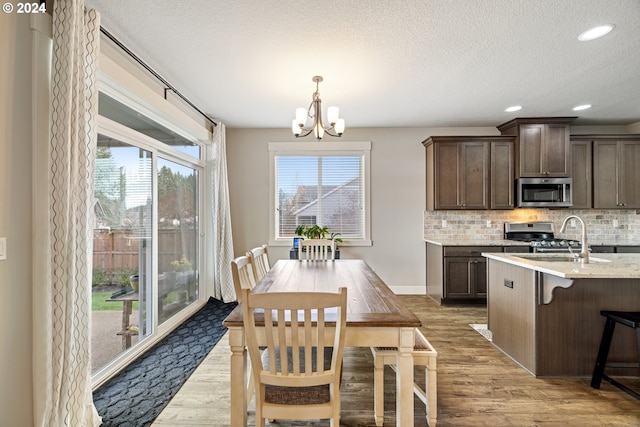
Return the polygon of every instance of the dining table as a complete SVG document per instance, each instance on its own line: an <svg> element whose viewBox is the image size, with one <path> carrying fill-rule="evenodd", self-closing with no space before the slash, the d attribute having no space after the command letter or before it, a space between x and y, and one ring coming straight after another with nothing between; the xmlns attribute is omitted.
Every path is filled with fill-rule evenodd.
<svg viewBox="0 0 640 427"><path fill-rule="evenodd" d="M342 259L344 260L321 261L278 260L251 292L337 292L340 287L347 287L347 313L345 339L345 347L396 347L396 426L410 427L414 426L413 365L414 329L421 326L421 321L408 309L365 261L358 259ZM231 426L247 426L247 354L242 309L239 304L222 323L229 329L230 359L230 379L231 395L230 410Z"/></svg>

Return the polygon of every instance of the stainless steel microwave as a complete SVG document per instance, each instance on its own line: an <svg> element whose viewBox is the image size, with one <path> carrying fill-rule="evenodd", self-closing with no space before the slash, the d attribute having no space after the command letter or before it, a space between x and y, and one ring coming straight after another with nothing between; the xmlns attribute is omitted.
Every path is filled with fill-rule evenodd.
<svg viewBox="0 0 640 427"><path fill-rule="evenodd" d="M572 178L521 178L517 180L517 207L544 207L548 208L561 207L568 207L572 206Z"/></svg>

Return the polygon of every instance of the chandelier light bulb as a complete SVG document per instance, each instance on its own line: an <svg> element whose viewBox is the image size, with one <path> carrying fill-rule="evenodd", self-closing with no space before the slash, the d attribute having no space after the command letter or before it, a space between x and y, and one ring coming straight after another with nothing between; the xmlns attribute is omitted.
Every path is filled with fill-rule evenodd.
<svg viewBox="0 0 640 427"><path fill-rule="evenodd" d="M307 116L307 110L301 107L296 109L296 120L299 126L300 127L304 126L306 122Z"/></svg>
<svg viewBox="0 0 640 427"><path fill-rule="evenodd" d="M331 125L335 125L339 117L339 108L335 106L329 106L327 110L327 118L329 122Z"/></svg>
<svg viewBox="0 0 640 427"><path fill-rule="evenodd" d="M292 131L294 135L299 136L301 132L302 128L301 127L298 123L296 119L293 119L292 122Z"/></svg>

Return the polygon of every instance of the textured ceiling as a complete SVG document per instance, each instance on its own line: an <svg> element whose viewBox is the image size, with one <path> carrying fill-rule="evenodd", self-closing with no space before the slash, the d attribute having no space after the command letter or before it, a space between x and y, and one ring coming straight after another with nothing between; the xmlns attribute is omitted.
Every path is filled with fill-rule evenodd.
<svg viewBox="0 0 640 427"><path fill-rule="evenodd" d="M559 116L580 116L575 125L631 124L640 121L640 0L319 0L314 2L305 0L85 0L86 5L101 12L102 26L146 62L203 111L230 127L253 128L289 128L296 107L308 107L315 85L310 79L315 75L325 76L320 91L324 106L337 105L348 127L495 126L516 117ZM579 42L576 36L591 27L608 23L616 26L612 33L593 42ZM586 103L594 105L589 111L573 112L572 107ZM503 109L516 103L524 108L516 113L506 113Z"/></svg>

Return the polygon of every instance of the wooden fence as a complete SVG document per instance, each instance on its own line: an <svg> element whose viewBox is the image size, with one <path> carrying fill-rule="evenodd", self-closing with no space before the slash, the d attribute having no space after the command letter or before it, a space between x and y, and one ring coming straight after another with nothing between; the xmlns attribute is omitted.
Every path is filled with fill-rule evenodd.
<svg viewBox="0 0 640 427"><path fill-rule="evenodd" d="M93 250L93 260L94 278L97 271L105 273L110 283L118 283L117 277L121 275L128 275L137 273L139 265L139 256L144 253L145 239L139 237L139 230L98 230L94 231ZM193 264L193 269L198 269L194 259L197 252L197 230L193 228L170 228L158 230L158 272L171 271L175 270L172 262L179 261L184 257Z"/></svg>

